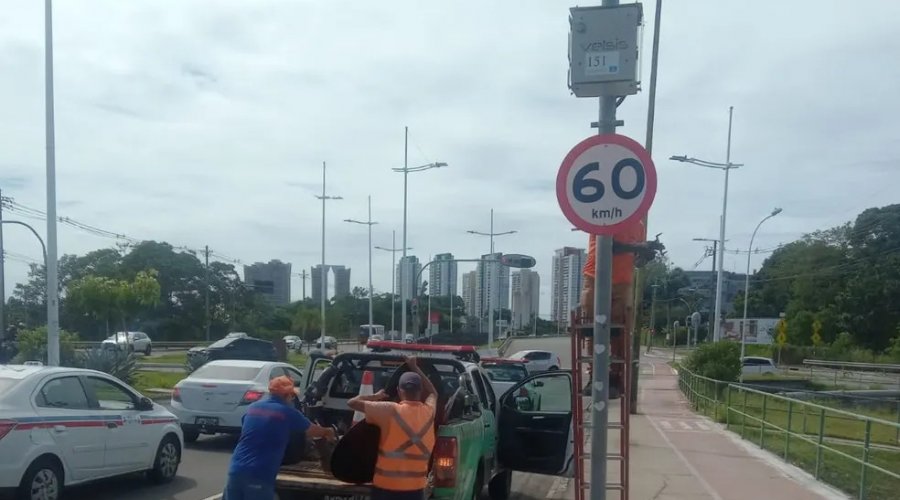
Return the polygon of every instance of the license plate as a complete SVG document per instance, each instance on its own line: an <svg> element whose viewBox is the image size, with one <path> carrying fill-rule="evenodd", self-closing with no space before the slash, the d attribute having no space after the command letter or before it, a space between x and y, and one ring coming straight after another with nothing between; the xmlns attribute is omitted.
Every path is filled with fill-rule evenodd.
<svg viewBox="0 0 900 500"><path fill-rule="evenodd" d="M211 417L197 417L195 423L201 426L217 426L219 419Z"/></svg>

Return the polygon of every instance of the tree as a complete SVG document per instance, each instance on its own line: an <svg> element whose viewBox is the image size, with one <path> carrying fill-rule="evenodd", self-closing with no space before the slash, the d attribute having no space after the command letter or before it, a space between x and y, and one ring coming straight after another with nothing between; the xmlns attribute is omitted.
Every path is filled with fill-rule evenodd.
<svg viewBox="0 0 900 500"><path fill-rule="evenodd" d="M320 312L313 309L303 307L297 311L292 321L293 331L299 332L302 339L308 342L314 341L318 336L316 331L320 326Z"/></svg>
<svg viewBox="0 0 900 500"><path fill-rule="evenodd" d="M155 306L160 300L160 286L156 278L158 272L151 270L138 272L134 279L129 281L89 275L76 281L69 286L68 293L68 299L74 308L81 311L85 314L105 322L107 335L109 332L109 321L114 320L120 320L124 331L128 331L128 318L137 315L141 310Z"/></svg>

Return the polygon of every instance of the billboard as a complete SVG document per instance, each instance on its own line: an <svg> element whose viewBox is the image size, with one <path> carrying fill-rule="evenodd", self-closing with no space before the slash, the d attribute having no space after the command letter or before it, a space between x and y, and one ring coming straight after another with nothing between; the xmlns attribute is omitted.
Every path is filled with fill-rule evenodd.
<svg viewBox="0 0 900 500"><path fill-rule="evenodd" d="M779 318L748 318L744 338L745 343L752 344L772 344L776 334L776 330ZM741 339L741 329L742 319L726 319L723 324L722 334L723 338L739 342Z"/></svg>

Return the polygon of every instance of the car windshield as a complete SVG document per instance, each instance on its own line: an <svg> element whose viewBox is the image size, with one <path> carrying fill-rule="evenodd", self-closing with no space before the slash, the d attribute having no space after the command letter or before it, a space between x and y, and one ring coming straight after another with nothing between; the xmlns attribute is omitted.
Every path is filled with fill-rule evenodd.
<svg viewBox="0 0 900 500"><path fill-rule="evenodd" d="M188 378L216 379L217 380L254 380L261 370L260 367L237 366L227 365L211 365L207 364L193 372Z"/></svg>
<svg viewBox="0 0 900 500"><path fill-rule="evenodd" d="M123 339L127 338L125 333L118 333L108 337L106 340L114 341L118 339Z"/></svg>
<svg viewBox="0 0 900 500"><path fill-rule="evenodd" d="M501 363L483 363L482 368L486 370L493 381L506 382L517 382L525 379L527 375L527 370L522 366L517 364Z"/></svg>

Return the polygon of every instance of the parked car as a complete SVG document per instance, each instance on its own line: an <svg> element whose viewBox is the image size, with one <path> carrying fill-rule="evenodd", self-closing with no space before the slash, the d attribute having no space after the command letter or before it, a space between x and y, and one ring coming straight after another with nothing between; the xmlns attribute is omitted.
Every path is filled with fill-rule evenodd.
<svg viewBox="0 0 900 500"><path fill-rule="evenodd" d="M298 336L294 335L288 335L283 337L287 348L297 350L301 350L303 343L302 339Z"/></svg>
<svg viewBox="0 0 900 500"><path fill-rule="evenodd" d="M152 351L152 342L150 338L146 333L140 332L118 332L102 341L101 347L105 349L115 349L119 350L144 353L146 355L150 355Z"/></svg>
<svg viewBox="0 0 900 500"><path fill-rule="evenodd" d="M405 334L403 338L403 341L408 344L411 344L415 342L415 336L411 334Z"/></svg>
<svg viewBox="0 0 900 500"><path fill-rule="evenodd" d="M368 341L383 341L385 340L384 335L377 334L373 334L369 337Z"/></svg>
<svg viewBox="0 0 900 500"><path fill-rule="evenodd" d="M494 390L497 395L502 395L508 390L519 382L527 378L529 374L526 365L525 361L516 359L498 358L486 358L481 358L480 365L483 370L486 374Z"/></svg>
<svg viewBox="0 0 900 500"><path fill-rule="evenodd" d="M301 386L302 374L293 366L286 363L276 362L240 360L218 360L207 363L176 384L171 397L171 408L181 426L186 443L196 441L200 434L240 434L242 419L251 403L259 400L268 394L268 383L273 378L284 375L290 377L297 387Z"/></svg>
<svg viewBox="0 0 900 500"><path fill-rule="evenodd" d="M558 370L561 365L560 357L549 351L539 350L523 350L508 356L509 359L515 359L525 361L529 373L532 374L541 372Z"/></svg>
<svg viewBox="0 0 900 500"><path fill-rule="evenodd" d="M315 346L326 349L337 349L337 338L329 336L324 337L319 337L315 342Z"/></svg>
<svg viewBox="0 0 900 500"><path fill-rule="evenodd" d="M773 360L769 358L761 357L749 356L742 358L742 372L744 375L751 374L774 374L778 371Z"/></svg>
<svg viewBox="0 0 900 500"><path fill-rule="evenodd" d="M273 344L267 341L250 337L232 337L219 340L208 346L204 347L200 346L192 348L188 351L189 363L197 367L197 362L191 360L198 357L205 362L222 359L243 360L276 361L277 357Z"/></svg>
<svg viewBox="0 0 900 500"><path fill-rule="evenodd" d="M42 366L39 362L26 365L6 365L0 373L0 491L18 492L17 498L59 500L68 486L105 478L145 471L154 482L167 482L175 477L182 457L183 441L182 432L174 415L114 377L94 370Z"/></svg>

